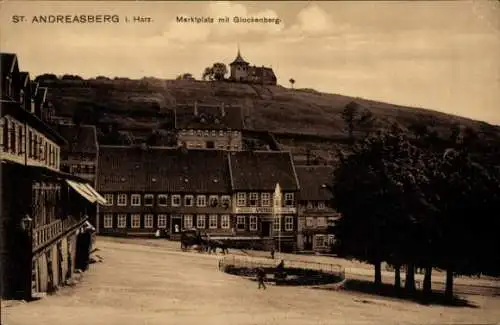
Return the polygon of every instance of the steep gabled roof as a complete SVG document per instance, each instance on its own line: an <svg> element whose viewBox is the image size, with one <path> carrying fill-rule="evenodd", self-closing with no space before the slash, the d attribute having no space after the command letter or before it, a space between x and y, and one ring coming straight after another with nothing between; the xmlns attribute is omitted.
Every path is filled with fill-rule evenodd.
<svg viewBox="0 0 500 325"><path fill-rule="evenodd" d="M21 87L27 87L30 82L30 77L28 72L20 72L20 83Z"/></svg>
<svg viewBox="0 0 500 325"><path fill-rule="evenodd" d="M180 105L176 107L175 116L176 129L209 129L222 130L227 129L236 130L240 130L244 129L244 121L241 106L223 105L213 105L195 104L193 105Z"/></svg>
<svg viewBox="0 0 500 325"><path fill-rule="evenodd" d="M152 147L147 148L114 146L99 146L99 166L98 189L104 192L121 191L125 192L138 191L146 191L170 193L214 193L222 194L230 192L230 179L225 151L196 149L187 149Z"/></svg>
<svg viewBox="0 0 500 325"><path fill-rule="evenodd" d="M230 65L249 65L249 63L245 61L242 57L239 48L237 54L237 55L235 59Z"/></svg>
<svg viewBox="0 0 500 325"><path fill-rule="evenodd" d="M239 152L231 152L228 156L232 179L233 190L238 191L274 191L276 184L279 183L283 191L295 191L299 189L299 186L293 164L292 158L289 152L253 151L241 151Z"/></svg>
<svg viewBox="0 0 500 325"><path fill-rule="evenodd" d="M333 174L334 168L331 166L295 166L300 185L300 189L299 196L300 200L311 201L323 201L330 200L332 196L331 192L323 186L325 184L331 186L333 181Z"/></svg>
<svg viewBox="0 0 500 325"><path fill-rule="evenodd" d="M17 55L13 53L0 53L1 68L2 80L7 75L13 71L18 63L17 62Z"/></svg>

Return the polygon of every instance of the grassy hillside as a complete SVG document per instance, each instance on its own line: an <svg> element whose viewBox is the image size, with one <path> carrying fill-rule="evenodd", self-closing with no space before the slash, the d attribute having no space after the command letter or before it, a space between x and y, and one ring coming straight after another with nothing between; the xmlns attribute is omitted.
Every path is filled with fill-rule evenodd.
<svg viewBox="0 0 500 325"><path fill-rule="evenodd" d="M320 139L303 138L292 134L307 134L334 140L345 137L345 130L341 112L349 102L354 101L371 111L380 123L384 124L396 121L407 127L416 121L432 124L435 130L448 133L452 124L457 123L473 129L477 132L489 136L500 133L498 127L489 124L425 109L399 106L380 102L334 94L327 94L308 89L291 89L280 86L269 86L253 85L224 82L209 82L190 80L162 80L150 78L139 80L120 79L110 80L60 80L43 82L49 89L49 98L60 115L69 116L79 107L91 108L100 123L115 122L123 129L140 129L157 128L169 119L165 114L177 104L198 102L235 104L242 105L247 128L276 132L276 138L288 148L303 148L308 145L319 147L318 151L323 151Z"/></svg>

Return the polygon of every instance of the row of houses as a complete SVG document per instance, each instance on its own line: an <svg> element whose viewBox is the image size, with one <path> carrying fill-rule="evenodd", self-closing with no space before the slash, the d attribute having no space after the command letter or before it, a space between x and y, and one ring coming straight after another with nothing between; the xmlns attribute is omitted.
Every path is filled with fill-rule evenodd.
<svg viewBox="0 0 500 325"><path fill-rule="evenodd" d="M61 170L62 148L68 145L67 140L48 124L50 108L46 98L47 90L31 80L29 73L20 71L18 59L15 54L0 53L1 68L0 73L1 92L0 105L0 160L1 164L0 227L0 265L1 297L29 300L39 292L49 292L66 283L76 269L85 269L88 260L90 247L88 220L95 217L96 203L105 203L104 199L94 188L92 182Z"/></svg>
<svg viewBox="0 0 500 325"><path fill-rule="evenodd" d="M328 250L332 240L327 231L329 226L338 216L330 204L331 197L325 185L331 183L332 168L328 166L295 166L290 153L275 151L238 151L153 147L99 146L97 189L105 197L107 204L99 207L98 219L96 223L99 233L117 235L153 235L159 230L168 237L176 239L182 230L197 229L215 238L226 239L250 240L269 244L280 242L280 249L290 251L321 251ZM279 210L274 209L274 192L278 183L281 191L281 206Z"/></svg>

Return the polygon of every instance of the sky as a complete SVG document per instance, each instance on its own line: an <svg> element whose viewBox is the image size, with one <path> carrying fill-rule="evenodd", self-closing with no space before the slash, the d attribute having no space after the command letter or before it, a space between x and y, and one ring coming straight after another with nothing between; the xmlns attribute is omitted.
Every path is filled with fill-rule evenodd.
<svg viewBox="0 0 500 325"><path fill-rule="evenodd" d="M77 74L87 78L98 76L140 78L144 76L171 79L182 73L191 73L199 79L205 67L217 62L230 63L236 56L238 45L245 60L258 66L272 66L280 84L289 88L289 78L295 79L295 88L312 88L320 91L378 100L403 105L427 108L500 125L500 1L354 1L316 2L312 1L280 2L223 2L69 1L4 1L0 3L0 50L18 54L21 69L35 76L42 73ZM33 23L33 17L43 15L99 15L118 15L120 22L99 24L81 23ZM236 23L231 20L235 17L279 18L279 23ZM215 23L178 23L176 16L199 17L214 17ZM13 23L12 15L25 16L25 22ZM217 17L230 17L230 23L217 23ZM149 18L149 22L132 22L136 16Z"/></svg>

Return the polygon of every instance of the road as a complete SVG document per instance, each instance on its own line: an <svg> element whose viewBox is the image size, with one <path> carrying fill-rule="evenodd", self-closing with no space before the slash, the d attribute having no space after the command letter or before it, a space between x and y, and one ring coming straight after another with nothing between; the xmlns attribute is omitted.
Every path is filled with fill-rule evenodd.
<svg viewBox="0 0 500 325"><path fill-rule="evenodd" d="M55 294L34 302L24 303L5 301L2 305L2 325L89 325L117 325L121 324L150 325L186 324L221 325L285 324L289 325L348 324L491 324L500 319L500 298L475 295L469 297L471 302L480 308L462 307L424 306L411 302L339 291L318 290L305 287L285 287L269 286L267 290L258 290L255 282L220 272L217 267L218 256L180 251L178 246L164 241L97 239L100 250L96 253L103 258L103 262L92 264L90 270L84 273L80 283L73 287L65 287Z"/></svg>

